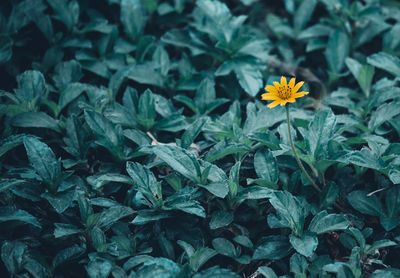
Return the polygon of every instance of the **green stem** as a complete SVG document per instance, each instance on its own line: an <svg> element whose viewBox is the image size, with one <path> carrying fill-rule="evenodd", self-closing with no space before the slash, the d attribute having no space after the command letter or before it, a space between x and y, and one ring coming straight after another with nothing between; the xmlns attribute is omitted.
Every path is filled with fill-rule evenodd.
<svg viewBox="0 0 400 278"><path fill-rule="evenodd" d="M298 156L297 152L295 148L294 143L292 138L290 121L289 110L289 104L285 105L288 128L289 139L293 153L298 164L300 168L306 177L307 179L318 192L321 192L321 190L318 186L313 180L307 172Z"/></svg>

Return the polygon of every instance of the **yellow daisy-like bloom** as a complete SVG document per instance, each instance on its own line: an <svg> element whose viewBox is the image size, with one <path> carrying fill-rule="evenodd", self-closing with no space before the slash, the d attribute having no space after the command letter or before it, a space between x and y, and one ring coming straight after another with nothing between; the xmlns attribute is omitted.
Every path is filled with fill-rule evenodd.
<svg viewBox="0 0 400 278"><path fill-rule="evenodd" d="M286 103L295 103L296 99L308 94L309 92L302 91L298 92L304 83L303 81L299 82L295 85L295 78L291 78L288 84L286 77L282 76L280 83L275 81L273 82L274 86L268 85L264 89L270 93L262 93L262 100L272 100L274 101L267 106L270 109L280 104L282 106L286 105Z"/></svg>

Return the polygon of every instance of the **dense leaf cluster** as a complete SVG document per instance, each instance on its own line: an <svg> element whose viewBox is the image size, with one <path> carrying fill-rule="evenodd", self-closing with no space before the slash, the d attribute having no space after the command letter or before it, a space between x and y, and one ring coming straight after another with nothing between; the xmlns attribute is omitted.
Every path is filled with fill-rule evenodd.
<svg viewBox="0 0 400 278"><path fill-rule="evenodd" d="M7 0L0 4L0 201L1 277L89 277L142 278L277 277L400 277L400 202L400 6L398 1L384 0L296 0L274 1L240 0L228 1L206 0ZM321 190L317 191L302 174L291 151L284 111L280 106L271 110L258 100L263 87L281 76L293 76L305 81L312 97L291 104L292 128L300 158Z"/></svg>

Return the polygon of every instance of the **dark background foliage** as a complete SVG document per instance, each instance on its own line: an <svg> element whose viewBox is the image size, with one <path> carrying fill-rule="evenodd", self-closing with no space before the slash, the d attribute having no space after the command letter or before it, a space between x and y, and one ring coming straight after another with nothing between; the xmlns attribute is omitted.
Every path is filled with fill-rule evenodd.
<svg viewBox="0 0 400 278"><path fill-rule="evenodd" d="M237 0L231 1L201 0L4 0L0 5L0 201L1 277L279 277L399 277L400 181L400 35L400 6L398 1L295 0L275 1ZM299 170L290 148L284 109L278 107L270 110L259 99L265 85L279 79L281 75L304 80L311 97L303 98L291 106L292 128L300 157L322 191L315 190Z"/></svg>

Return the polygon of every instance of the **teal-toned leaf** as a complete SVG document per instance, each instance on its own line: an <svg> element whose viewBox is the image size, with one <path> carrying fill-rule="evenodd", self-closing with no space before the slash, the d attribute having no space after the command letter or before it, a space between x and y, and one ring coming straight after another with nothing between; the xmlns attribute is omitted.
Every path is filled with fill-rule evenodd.
<svg viewBox="0 0 400 278"><path fill-rule="evenodd" d="M164 202L163 208L166 210L175 209L204 218L207 216L205 210L197 200L195 200L196 194L196 189L191 188L189 187L185 187L171 196L167 198Z"/></svg>
<svg viewBox="0 0 400 278"><path fill-rule="evenodd" d="M187 149L194 141L200 133L207 120L206 118L199 118L188 128L186 130L183 134L181 140L181 147L185 149Z"/></svg>
<svg viewBox="0 0 400 278"><path fill-rule="evenodd" d="M296 30L299 31L303 30L311 18L313 12L318 1L314 0L304 0L306 1L302 1L300 5L296 10L294 17L293 16L294 21L293 23Z"/></svg>
<svg viewBox="0 0 400 278"><path fill-rule="evenodd" d="M216 277L223 278L240 278L241 276L227 269L221 268L218 266L214 266L194 275L193 278L212 278Z"/></svg>
<svg viewBox="0 0 400 278"><path fill-rule="evenodd" d="M279 260L289 255L291 251L291 247L288 240L287 236L268 236L263 238L261 242L256 249L253 255L253 260L261 260L265 259L272 260Z"/></svg>
<svg viewBox="0 0 400 278"><path fill-rule="evenodd" d="M30 224L36 227L41 228L41 224L38 222L37 218L33 216L27 212L23 210L16 210L11 207L1 207L0 210L0 222L14 221L18 221L24 223Z"/></svg>
<svg viewBox="0 0 400 278"><path fill-rule="evenodd" d="M293 272L296 276L302 277L306 277L306 273L308 266L307 259L306 261L305 257L300 255L301 254L295 253L297 254L293 254L290 259L290 271Z"/></svg>
<svg viewBox="0 0 400 278"><path fill-rule="evenodd" d="M304 220L307 215L307 207L305 207L305 203L300 201L299 199L293 196L290 192L284 191L275 191L271 196L270 201L271 205L276 209L277 214L287 226L291 228L297 235L301 234L303 230Z"/></svg>
<svg viewBox="0 0 400 278"><path fill-rule="evenodd" d="M70 206L73 200L74 196L74 190L71 190L63 192L54 194L46 192L47 193L42 194L42 197L47 200L56 211L61 214L62 213Z"/></svg>
<svg viewBox="0 0 400 278"><path fill-rule="evenodd" d="M194 271L198 271L201 267L203 265L213 257L218 254L215 250L205 247L203 247L196 251L190 258L189 262L190 266Z"/></svg>
<svg viewBox="0 0 400 278"><path fill-rule="evenodd" d="M398 102L395 102L385 103L379 106L378 109L372 112L370 120L368 124L368 128L375 130L381 125L387 121L388 121L394 118L398 115L400 114L400 109L398 109L400 102L396 101Z"/></svg>
<svg viewBox="0 0 400 278"><path fill-rule="evenodd" d="M119 125L115 125L109 120L105 117L99 113L92 111L84 110L85 118L86 122L94 133L96 137L96 143L104 147L110 151L110 153L114 155L119 158L123 158L123 136L122 129Z"/></svg>
<svg viewBox="0 0 400 278"><path fill-rule="evenodd" d="M100 259L91 260L87 265L85 268L86 268L87 273L90 278L108 278L112 268L112 264L107 260L98 258Z"/></svg>
<svg viewBox="0 0 400 278"><path fill-rule="evenodd" d="M357 81L367 98L370 94L371 85L374 73L374 67L369 65L363 65L356 60L348 57L345 61L346 64L352 74Z"/></svg>
<svg viewBox="0 0 400 278"><path fill-rule="evenodd" d="M253 97L256 96L260 89L262 88L263 84L263 80L261 72L257 69L253 67L246 65L244 65L240 64L242 65L237 65L234 70L240 85L244 89L246 93Z"/></svg>
<svg viewBox="0 0 400 278"><path fill-rule="evenodd" d="M350 224L350 223L343 214L328 214L326 210L319 212L312 220L308 228L309 231L317 234L321 234L339 230L344 230L348 228Z"/></svg>
<svg viewBox="0 0 400 278"><path fill-rule="evenodd" d="M72 83L78 82L82 77L82 72L81 65L75 60L71 60L69 61L63 62L58 64L55 69L55 73L53 77L53 79L57 87L61 89Z"/></svg>
<svg viewBox="0 0 400 278"><path fill-rule="evenodd" d="M100 215L98 221L96 225L100 228L106 231L107 230L115 223L119 220L123 218L133 214L133 210L131 208L124 206L117 206L115 207L111 207L108 209L103 211Z"/></svg>
<svg viewBox="0 0 400 278"><path fill-rule="evenodd" d="M213 247L218 253L232 258L237 257L237 253L235 248L233 244L228 240L224 238L215 238L214 240L213 238L212 245Z"/></svg>
<svg viewBox="0 0 400 278"><path fill-rule="evenodd" d="M70 261L78 258L85 253L85 249L77 245L72 246L64 249L58 252L55 256L52 261L52 265L54 269L61 265L70 262Z"/></svg>
<svg viewBox="0 0 400 278"><path fill-rule="evenodd" d="M368 168L375 169L379 170L385 167L385 164L379 156L368 148L363 148L359 151L352 151L339 158L336 159L337 161L345 163L352 163L352 164Z"/></svg>
<svg viewBox="0 0 400 278"><path fill-rule="evenodd" d="M137 120L139 124L143 126L146 130L148 130L154 125L156 116L155 103L155 99L153 93L148 89L140 96L138 104L138 109Z"/></svg>
<svg viewBox="0 0 400 278"><path fill-rule="evenodd" d="M335 133L335 129L337 122L336 117L331 110L319 110L309 125L307 132L306 140L310 150L311 154L317 159L323 158L327 156L327 152L328 142L334 137Z"/></svg>
<svg viewBox="0 0 400 278"><path fill-rule="evenodd" d="M348 194L347 197L349 204L354 208L360 212L365 214L379 216L383 214L383 209L381 203L378 198L374 195L367 197L367 192L359 190L360 191L354 191Z"/></svg>
<svg viewBox="0 0 400 278"><path fill-rule="evenodd" d="M278 278L278 277L272 268L266 266L262 266L260 267L256 270L266 278Z"/></svg>
<svg viewBox="0 0 400 278"><path fill-rule="evenodd" d="M121 14L120 19L122 24L124 28L125 33L129 36L130 39L135 40L141 35L146 24L147 17L143 6L141 0L122 0L120 5L121 9Z"/></svg>
<svg viewBox="0 0 400 278"><path fill-rule="evenodd" d="M55 228L53 234L55 238L59 238L61 237L68 236L76 234L83 232L84 231L71 224L59 223L54 223Z"/></svg>
<svg viewBox="0 0 400 278"><path fill-rule="evenodd" d="M379 52L368 57L367 60L368 63L376 67L386 71L398 77L400 76L400 59L397 57L391 55L384 52Z"/></svg>
<svg viewBox="0 0 400 278"><path fill-rule="evenodd" d="M60 133L62 131L61 130L58 124L57 120L56 120L47 114L43 112L27 112L19 114L13 118L12 125L17 127L32 128L45 128L53 130Z"/></svg>
<svg viewBox="0 0 400 278"><path fill-rule="evenodd" d="M26 102L35 102L46 94L47 94L47 88L45 80L43 74L38 71L25 71L25 72L17 76L18 89L15 91L18 97L22 100Z"/></svg>
<svg viewBox="0 0 400 278"><path fill-rule="evenodd" d="M13 52L12 53L13 40L7 35L0 35L0 64L3 64L7 62L11 59Z"/></svg>
<svg viewBox="0 0 400 278"><path fill-rule="evenodd" d="M211 230L212 229L216 229L220 228L225 227L231 224L233 220L233 213L225 211L217 211L214 213L213 214L209 224Z"/></svg>
<svg viewBox="0 0 400 278"><path fill-rule="evenodd" d="M102 188L105 185L111 182L115 182L127 184L132 184L132 179L125 175L114 173L106 173L108 174L103 174L95 176L91 176L87 177L87 182L91 185L93 189L98 190Z"/></svg>
<svg viewBox="0 0 400 278"><path fill-rule="evenodd" d="M77 98L86 90L90 87L86 84L79 83L75 82L77 83L70 83L66 84L66 86L61 92L58 104L59 108L60 111Z"/></svg>
<svg viewBox="0 0 400 278"><path fill-rule="evenodd" d="M339 30L334 31L329 40L326 47L325 56L327 60L329 68L334 74L339 74L343 68L345 60L349 53L350 47L350 43L348 38L346 34Z"/></svg>
<svg viewBox="0 0 400 278"><path fill-rule="evenodd" d="M317 237L313 235L305 234L301 237L298 237L292 234L289 235L289 240L291 244L297 252L306 257L308 257L312 255L312 254L316 249L318 245L318 239Z"/></svg>
<svg viewBox="0 0 400 278"><path fill-rule="evenodd" d="M46 144L35 138L26 137L24 140L24 144L27 154L30 163L35 170L43 180L45 182L50 185L53 189L57 188L59 183L59 179L61 175L61 164L59 160L57 160L55 155L53 152Z"/></svg>
<svg viewBox="0 0 400 278"><path fill-rule="evenodd" d="M275 157L273 156L272 152L267 149L265 149L257 151L254 157L254 168L258 176L259 177L268 181L275 183L278 181L279 175L279 171L277 161Z"/></svg>
<svg viewBox="0 0 400 278"><path fill-rule="evenodd" d="M194 155L182 148L176 146L161 145L152 147L153 153L175 170L184 176L194 181L199 178L197 174L196 168L200 167L197 160Z"/></svg>

